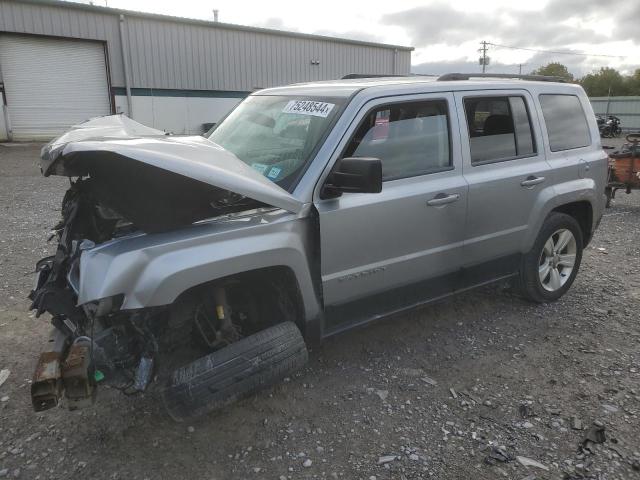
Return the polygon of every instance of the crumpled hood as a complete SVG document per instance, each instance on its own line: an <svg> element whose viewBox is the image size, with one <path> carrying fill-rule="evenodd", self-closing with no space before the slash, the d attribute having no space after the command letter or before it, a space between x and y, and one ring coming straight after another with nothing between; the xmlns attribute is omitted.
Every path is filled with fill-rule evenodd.
<svg viewBox="0 0 640 480"><path fill-rule="evenodd" d="M170 136L159 130L147 127L122 115L113 115L93 119L75 126L43 147L41 154L41 168L43 175L84 176L83 161L99 152L106 163L110 159L103 153L109 153L193 179L293 213L298 213L302 209L303 203L250 167L222 147L200 136Z"/></svg>

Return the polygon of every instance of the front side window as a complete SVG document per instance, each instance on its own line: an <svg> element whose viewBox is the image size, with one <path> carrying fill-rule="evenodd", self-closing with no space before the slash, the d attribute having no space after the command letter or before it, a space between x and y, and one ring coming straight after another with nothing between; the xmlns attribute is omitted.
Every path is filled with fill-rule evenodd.
<svg viewBox="0 0 640 480"><path fill-rule="evenodd" d="M437 172L451 167L449 125L447 103L445 99L415 102L407 102L382 106L368 113L358 127L343 156L344 157L372 157L379 158L382 164L383 180L392 180Z"/></svg>
<svg viewBox="0 0 640 480"><path fill-rule="evenodd" d="M227 116L208 138L234 154L242 161L285 189L290 189L304 171L313 154L325 136L345 99L334 98L277 96L250 96Z"/></svg>
<svg viewBox="0 0 640 480"><path fill-rule="evenodd" d="M519 96L502 96L498 97L469 97L464 99L464 105L468 128L471 160L472 164L483 164L531 155L535 153L535 147L530 120L524 98Z"/></svg>
<svg viewBox="0 0 640 480"><path fill-rule="evenodd" d="M559 151L583 147L590 145L591 141L588 124L583 110L578 97L574 95L552 94L541 94L539 97L544 119L548 134L550 147L551 151Z"/></svg>

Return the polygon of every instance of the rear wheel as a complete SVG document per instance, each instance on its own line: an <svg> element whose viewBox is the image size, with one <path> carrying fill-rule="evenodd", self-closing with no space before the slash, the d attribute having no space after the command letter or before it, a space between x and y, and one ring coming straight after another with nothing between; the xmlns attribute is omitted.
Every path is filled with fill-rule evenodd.
<svg viewBox="0 0 640 480"><path fill-rule="evenodd" d="M576 277L581 261L583 249L583 238L581 228L574 218L566 214L554 212L545 221L532 248L524 257L521 272L522 293L529 299L539 303L555 301L567 292Z"/></svg>

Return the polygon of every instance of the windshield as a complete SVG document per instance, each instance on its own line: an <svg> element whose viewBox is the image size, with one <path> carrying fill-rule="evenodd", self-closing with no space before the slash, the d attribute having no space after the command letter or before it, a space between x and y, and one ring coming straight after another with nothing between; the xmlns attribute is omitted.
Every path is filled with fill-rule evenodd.
<svg viewBox="0 0 640 480"><path fill-rule="evenodd" d="M290 188L304 171L307 164L319 143L324 137L344 100L343 98L274 96L251 96L238 105L207 138L234 154L241 160L286 190Z"/></svg>

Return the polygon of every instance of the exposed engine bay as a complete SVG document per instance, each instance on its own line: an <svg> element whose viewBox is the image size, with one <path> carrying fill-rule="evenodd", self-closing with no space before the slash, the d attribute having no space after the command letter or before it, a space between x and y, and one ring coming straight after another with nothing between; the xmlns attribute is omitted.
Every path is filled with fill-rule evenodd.
<svg viewBox="0 0 640 480"><path fill-rule="evenodd" d="M121 298L115 297L77 306L77 294L80 256L83 250L117 237L138 232L159 232L185 225L219 212L226 213L256 205L254 201L221 195L208 185L183 185L193 181L149 167L136 168L135 181L143 185L148 182L153 188L132 188L131 181L116 182L118 159L110 164L117 167L107 173L91 169L89 177L80 177L73 181L63 200L61 221L55 226L53 236L58 243L55 255L37 262L37 282L30 296L36 315L49 313L57 333L49 344L53 348L41 356L32 388L34 409L41 410L57 405L64 392L69 407L80 407L93 400L97 382L104 381L128 394L145 391L158 369L158 363L173 366L216 350L237 340L252 330L248 322L249 311L257 308L247 296L226 284L211 285L186 294L170 306L119 312ZM179 197L168 191L166 196L159 197L158 192L164 189L167 182L191 193ZM230 302L243 307L230 307Z"/></svg>
<svg viewBox="0 0 640 480"><path fill-rule="evenodd" d="M269 325L269 319L261 318L261 313L270 310L267 304L284 300L274 284L249 292L246 285L266 285L259 273L246 274L249 278L234 278L205 283L186 290L175 300L164 305L135 309L121 309L126 293L79 303L80 265L83 253L100 245L130 236L156 235L190 226L195 222L263 207L266 203L202 180L219 170L222 184L236 182L256 190L256 198L271 195L269 188L277 188L274 194L286 200L286 193L250 171L243 163L237 167L227 153L223 160L233 166L203 165L194 179L184 174L184 164L172 157L159 167L155 159L163 157L163 150L150 158L142 147L139 159L119 153L120 141L105 141L104 151L93 140L88 148L75 133L77 143L53 142L43 149L43 174L57 173L70 177L70 186L63 199L61 220L54 228L50 240L57 240L55 255L40 260L36 267L36 282L29 297L37 316L48 313L54 328L51 337L39 359L32 384L32 403L36 411L49 409L62 402L72 409L91 404L95 398L97 384L103 384L129 395L146 391L155 379L165 383L174 370L221 349ZM220 148L203 139L177 139L183 149L219 153ZM175 147L174 143L165 141L165 150ZM146 145L157 146L157 140Z"/></svg>

